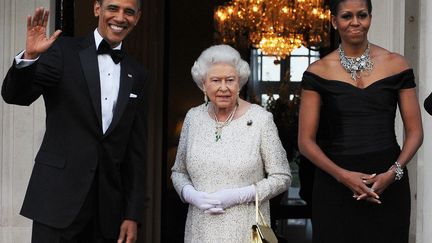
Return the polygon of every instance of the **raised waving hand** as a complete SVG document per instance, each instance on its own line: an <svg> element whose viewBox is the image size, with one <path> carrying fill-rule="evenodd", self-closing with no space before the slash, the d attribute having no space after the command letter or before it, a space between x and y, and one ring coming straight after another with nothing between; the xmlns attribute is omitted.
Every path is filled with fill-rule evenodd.
<svg viewBox="0 0 432 243"><path fill-rule="evenodd" d="M34 17L28 15L27 20L27 27L26 46L26 50L23 57L25 59L36 59L39 55L47 50L53 43L58 37L61 33L61 30L57 30L52 36L48 38L46 33L47 31L46 26L47 28L48 19L49 15L49 11L41 7L35 9Z"/></svg>

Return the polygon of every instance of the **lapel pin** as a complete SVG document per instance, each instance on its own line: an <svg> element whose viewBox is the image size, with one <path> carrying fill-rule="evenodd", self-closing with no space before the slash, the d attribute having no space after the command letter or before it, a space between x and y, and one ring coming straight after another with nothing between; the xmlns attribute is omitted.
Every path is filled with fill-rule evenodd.
<svg viewBox="0 0 432 243"><path fill-rule="evenodd" d="M251 126L253 124L252 120L248 120L247 122L247 126Z"/></svg>
<svg viewBox="0 0 432 243"><path fill-rule="evenodd" d="M133 74L131 74L126 75L130 78L134 77L131 75Z"/></svg>

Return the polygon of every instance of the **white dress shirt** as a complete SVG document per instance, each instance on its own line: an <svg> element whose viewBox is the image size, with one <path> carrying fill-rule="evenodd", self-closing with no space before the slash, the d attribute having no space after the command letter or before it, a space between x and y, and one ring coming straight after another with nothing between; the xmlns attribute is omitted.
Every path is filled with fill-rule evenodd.
<svg viewBox="0 0 432 243"><path fill-rule="evenodd" d="M115 64L109 54L102 54L97 56L98 58L98 63L100 80L101 96L102 122L103 133L105 133L109 126L112 120L116 105L120 84L120 64ZM103 38L96 29L94 32L95 42L96 46L96 50ZM121 50L121 43L116 47L112 49Z"/></svg>
<svg viewBox="0 0 432 243"><path fill-rule="evenodd" d="M16 56L15 57L15 67L19 69L22 68L29 66L35 62L40 58L38 57L35 59L24 59L22 58L24 54L25 50L24 50L21 52Z"/></svg>
<svg viewBox="0 0 432 243"><path fill-rule="evenodd" d="M120 84L120 64L115 64L109 54L102 54L97 56L98 60L99 74L100 80L101 98L102 128L104 134L109 126L112 120L116 105ZM39 57L33 60L25 59L21 58L26 50L24 50L15 57L16 68L23 68L32 64L37 61ZM94 35L96 47L95 53L98 47L103 38L95 28ZM114 50L121 49L122 42L119 45L112 49Z"/></svg>

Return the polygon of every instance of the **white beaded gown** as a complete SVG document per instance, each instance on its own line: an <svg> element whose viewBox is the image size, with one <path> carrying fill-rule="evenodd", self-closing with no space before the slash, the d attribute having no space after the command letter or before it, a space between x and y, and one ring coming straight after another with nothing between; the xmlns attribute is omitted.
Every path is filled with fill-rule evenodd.
<svg viewBox="0 0 432 243"><path fill-rule="evenodd" d="M286 155L279 138L272 114L257 105L251 105L244 115L234 120L227 126L223 127L220 141L215 140L215 122L208 113L208 108L204 104L189 110L184 121L175 163L172 169L171 179L177 192L180 196L183 186L190 184L197 190L211 193L221 189L244 187L254 184L259 195L260 207L268 224L270 224L269 199L287 190L291 182L291 174ZM207 243L230 242L234 243L251 242L251 227L255 222L255 208L254 203L248 203L227 208L224 214L216 215L207 214L190 204L186 222L184 243Z"/></svg>

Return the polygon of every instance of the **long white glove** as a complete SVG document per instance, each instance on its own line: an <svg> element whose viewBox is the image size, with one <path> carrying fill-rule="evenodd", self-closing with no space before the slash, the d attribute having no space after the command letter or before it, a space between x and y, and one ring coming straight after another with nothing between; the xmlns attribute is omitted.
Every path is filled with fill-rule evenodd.
<svg viewBox="0 0 432 243"><path fill-rule="evenodd" d="M183 187L182 192L183 199L188 203L204 211L209 209L212 208L219 207L217 206L221 203L219 200L215 199L209 197L209 193L198 191L191 185L187 185Z"/></svg>
<svg viewBox="0 0 432 243"><path fill-rule="evenodd" d="M256 190L253 184L245 187L229 189L222 189L213 193L209 194L208 198L215 200L220 201L220 204L216 207L218 208L225 209L237 205L250 202L255 200L255 194Z"/></svg>

